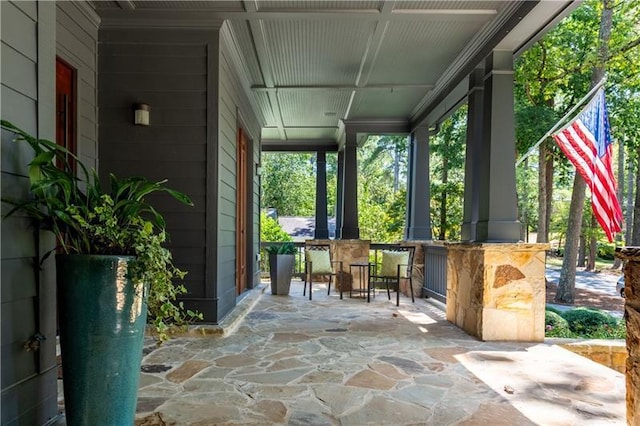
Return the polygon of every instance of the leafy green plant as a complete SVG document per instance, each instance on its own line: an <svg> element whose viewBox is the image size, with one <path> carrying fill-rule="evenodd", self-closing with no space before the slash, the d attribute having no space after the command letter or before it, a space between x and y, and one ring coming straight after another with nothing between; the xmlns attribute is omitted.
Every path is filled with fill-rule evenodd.
<svg viewBox="0 0 640 426"><path fill-rule="evenodd" d="M296 254L296 249L295 245L291 242L285 242L281 244L275 244L267 247L266 250L269 254L285 255L286 254Z"/></svg>
<svg viewBox="0 0 640 426"><path fill-rule="evenodd" d="M14 206L5 217L20 211L27 215L38 229L52 232L55 236L59 249L66 254L132 255L136 257L130 269L131 279L149 284L148 306L150 319L153 323L160 341L167 340L170 325L184 325L189 321L202 318L201 314L184 308L183 303L175 303L176 297L186 291L185 286L173 284L173 278L182 279L186 274L174 266L171 254L163 245L167 237L164 218L146 201L145 196L163 191L185 205L193 205L188 196L180 192L165 187L166 180L155 182L139 177L120 179L111 174L109 192L103 191L95 169L90 171L76 156L49 140L35 138L7 121L1 120L1 127L14 133L16 142L29 144L34 153L34 159L28 164L28 169L31 197L25 200L2 199ZM77 177L73 166L74 162L82 177ZM55 249L45 255L44 259L52 253Z"/></svg>
<svg viewBox="0 0 640 426"><path fill-rule="evenodd" d="M588 335L592 333L600 327L605 326L614 327L617 323L617 319L602 311L588 308L576 308L563 313L562 316L568 323L569 327L572 332Z"/></svg>
<svg viewBox="0 0 640 426"><path fill-rule="evenodd" d="M266 242L284 242L293 241L292 237L283 230L278 221L268 216L263 212L261 212L260 223L260 237L261 241Z"/></svg>

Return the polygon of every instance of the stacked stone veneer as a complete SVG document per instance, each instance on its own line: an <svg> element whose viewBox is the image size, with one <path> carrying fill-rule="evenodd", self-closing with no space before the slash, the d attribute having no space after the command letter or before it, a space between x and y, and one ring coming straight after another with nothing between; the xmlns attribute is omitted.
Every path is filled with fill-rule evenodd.
<svg viewBox="0 0 640 426"><path fill-rule="evenodd" d="M627 350L624 341L620 340L580 340L576 341L568 339L546 339L545 342L554 343L563 348L580 355L600 364L624 374L626 370L626 361L628 357Z"/></svg>
<svg viewBox="0 0 640 426"><path fill-rule="evenodd" d="M358 262L369 262L369 256L370 240L365 240L346 239L342 240L309 240L306 244L331 244L332 260L338 260L342 261L343 273L337 280L336 290L342 289L344 291L350 291L353 282L358 283L360 278L358 268L353 268L353 276L348 265Z"/></svg>
<svg viewBox="0 0 640 426"><path fill-rule="evenodd" d="M632 425L637 425L640 420L640 247L626 247L616 249L616 256L620 258L626 262L624 270L625 280L625 316L627 332L626 342L628 357L626 363L626 393L627 415L627 424Z"/></svg>
<svg viewBox="0 0 640 426"><path fill-rule="evenodd" d="M545 251L550 247L546 244L502 243L447 243L448 254L447 261L447 298L446 309L447 319L470 334L486 341L500 341L507 340L540 342L544 340L545 292Z"/></svg>

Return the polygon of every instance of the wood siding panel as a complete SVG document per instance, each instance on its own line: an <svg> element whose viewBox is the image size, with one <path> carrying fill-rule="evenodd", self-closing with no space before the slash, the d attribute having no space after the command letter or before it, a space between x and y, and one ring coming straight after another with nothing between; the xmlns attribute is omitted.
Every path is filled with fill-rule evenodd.
<svg viewBox="0 0 640 426"><path fill-rule="evenodd" d="M162 30L109 29L100 32L98 100L100 109L99 122L100 177L104 182L110 172L122 177L136 175L153 180L169 179L168 186L184 192L192 198L195 207L184 206L166 195L155 196L148 198L165 217L170 238L167 247L171 250L176 266L188 272L184 281L189 293L184 297L187 307L202 306L194 301L205 299L217 282L206 278L207 224L205 218L207 211L207 157L209 128L217 125L208 121L208 96L213 96L208 87L208 45L214 31ZM133 105L137 103L147 103L151 107L150 126L133 126ZM218 320L215 300L206 300L205 322L214 322Z"/></svg>
<svg viewBox="0 0 640 426"><path fill-rule="evenodd" d="M55 366L55 287L49 282L54 270L46 265L40 270L37 260L40 254L37 250L33 231L28 220L18 214L1 222L1 277L2 281L1 302L1 406L0 423L4 425L44 424L57 414L57 384ZM1 73L0 103L4 119L8 120L35 136L52 139L54 134L54 112L52 107L55 94L55 4L51 2L0 2ZM23 200L28 194L28 181L24 176L33 154L26 144L13 142L13 135L3 131L1 136L2 142L1 178L3 196ZM37 332L47 337L38 352L28 352L23 348L24 342ZM39 242L42 249L50 248L48 240L44 238ZM3 217L11 206L3 203L1 213Z"/></svg>
<svg viewBox="0 0 640 426"><path fill-rule="evenodd" d="M37 99L37 88L36 65L32 60L21 54L17 51L10 47L5 47L0 53L0 71L2 74L3 82L21 94L31 99Z"/></svg>
<svg viewBox="0 0 640 426"><path fill-rule="evenodd" d="M41 425L45 423L51 407L57 407L57 371L52 369L31 379L18 384L8 391L3 391L0 404L2 408L2 426L8 426L31 425ZM33 397L36 395L40 397Z"/></svg>
<svg viewBox="0 0 640 426"><path fill-rule="evenodd" d="M236 296L235 275L236 215L236 148L238 127L242 125L250 140L249 153L248 157L251 162L247 167L250 172L248 189L250 194L259 191L255 165L255 148L259 142L260 126L237 77L237 73L230 63L230 51L223 27L221 41L221 51L219 65L219 115L218 120L219 158L218 162L219 172L219 198L218 235L220 251L218 255L219 271L218 279L221 283L219 296L220 300L220 310L227 314L235 305ZM248 213L252 219L248 220L251 239L248 243L247 274L252 277L257 276L257 257L259 241L255 233L255 223L258 212L253 194L248 205ZM248 287L252 287L251 282Z"/></svg>
<svg viewBox="0 0 640 426"><path fill-rule="evenodd" d="M2 2L2 8L0 24L0 36L4 44L8 45L28 58L35 63L37 60L37 28L35 20L17 7L15 3Z"/></svg>

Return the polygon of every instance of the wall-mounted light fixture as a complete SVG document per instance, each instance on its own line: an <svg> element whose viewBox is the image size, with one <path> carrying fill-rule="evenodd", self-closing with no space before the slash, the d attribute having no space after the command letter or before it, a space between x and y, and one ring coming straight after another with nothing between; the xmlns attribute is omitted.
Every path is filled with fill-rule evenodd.
<svg viewBox="0 0 640 426"><path fill-rule="evenodd" d="M136 125L149 126L150 122L150 106L146 104L140 103L142 104L135 104L134 107L135 112L134 113L134 124Z"/></svg>

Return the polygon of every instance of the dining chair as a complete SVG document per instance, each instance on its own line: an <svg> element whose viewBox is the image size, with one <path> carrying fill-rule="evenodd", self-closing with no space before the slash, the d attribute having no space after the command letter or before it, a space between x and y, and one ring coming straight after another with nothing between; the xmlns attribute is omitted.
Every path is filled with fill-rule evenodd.
<svg viewBox="0 0 640 426"><path fill-rule="evenodd" d="M400 279L408 279L412 302L415 303L412 282L412 271L415 247L409 246L390 246L382 251L382 261L379 268L376 262L370 265L369 280L369 287L375 292L376 286L385 286L388 294L388 299L391 300L390 291L392 287L396 292L396 305L399 306L400 284Z"/></svg>
<svg viewBox="0 0 640 426"><path fill-rule="evenodd" d="M307 281L309 284L309 300L312 300L312 283L314 277L323 276L328 276L329 280L327 294L330 295L331 284L334 277L340 277L342 274L342 261L336 260L332 260L330 244L311 244L305 246L305 267L303 297L306 293ZM340 299L343 298L342 284L340 287Z"/></svg>

